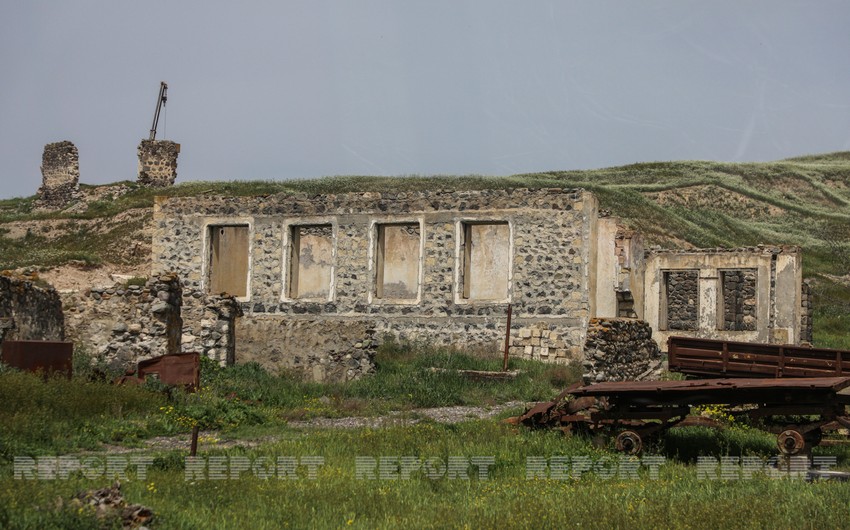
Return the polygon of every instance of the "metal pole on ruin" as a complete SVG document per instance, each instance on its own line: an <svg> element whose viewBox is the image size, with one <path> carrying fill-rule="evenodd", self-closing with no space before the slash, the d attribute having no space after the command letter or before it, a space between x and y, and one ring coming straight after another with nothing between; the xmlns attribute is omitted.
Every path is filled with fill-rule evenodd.
<svg viewBox="0 0 850 530"><path fill-rule="evenodd" d="M507 373L508 367L508 363L510 340L511 321L512 311L512 305L508 304L507 321L506 329L504 350L503 367L503 371Z"/></svg>

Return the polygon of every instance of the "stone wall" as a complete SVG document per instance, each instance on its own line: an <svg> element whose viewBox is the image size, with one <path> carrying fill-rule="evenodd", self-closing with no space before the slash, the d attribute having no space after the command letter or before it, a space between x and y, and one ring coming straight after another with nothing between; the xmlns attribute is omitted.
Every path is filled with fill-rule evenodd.
<svg viewBox="0 0 850 530"><path fill-rule="evenodd" d="M805 280L802 284L801 306L801 342L812 344L813 340L813 291L809 280Z"/></svg>
<svg viewBox="0 0 850 530"><path fill-rule="evenodd" d="M78 185L80 175L78 149L71 141L62 141L45 145L42 158L41 170L43 179L42 184L38 191L38 198L34 206L44 208L61 208L77 198L79 191Z"/></svg>
<svg viewBox="0 0 850 530"><path fill-rule="evenodd" d="M137 182L142 185L152 187L167 187L174 184L177 174L177 160L181 145L169 140L142 140L137 150L138 156L138 175Z"/></svg>
<svg viewBox="0 0 850 530"><path fill-rule="evenodd" d="M698 289L699 271L694 270L686 271L670 271L665 274L666 288L666 328L670 330L698 330L698 307L699 293Z"/></svg>
<svg viewBox="0 0 850 530"><path fill-rule="evenodd" d="M723 300L723 306L722 325L724 330L735 331L755 331L757 326L756 301L756 281L757 271L753 269L742 269L736 270L720 271L720 277Z"/></svg>
<svg viewBox="0 0 850 530"><path fill-rule="evenodd" d="M210 234L224 226L244 226L249 230L247 295L238 298L244 313L236 332L236 361L269 359L286 366L309 346L314 355L346 351L363 340L367 329L380 336L388 332L402 341L423 338L437 344L498 350L504 338L507 303L513 304L515 330L544 322L563 344L552 358L575 358L582 354L585 324L592 315L591 273L596 199L584 190L557 189L539 190L515 189L475 191L435 191L400 193L360 193L312 196L303 194L260 197L210 197L158 198L154 206L153 271L176 270L183 282L185 333L200 338L202 317L196 307L202 305L208 293L211 263ZM294 230L302 226L325 226L332 234L327 290L318 297L302 298L291 286L293 279ZM418 268L418 281L405 286L405 298L382 298L378 289L379 251L379 232L381 225L405 225L420 237L420 245L404 244ZM466 290L467 274L487 274L489 264L508 267L503 289L487 291L485 298L476 298L477 290ZM476 249L475 233L470 226L499 225L500 246ZM332 344L314 344L316 331L325 328L337 330ZM473 233L472 248L466 253L467 234ZM475 262L471 268L464 265L470 255ZM501 299L493 299L493 292L505 293Z"/></svg>
<svg viewBox="0 0 850 530"><path fill-rule="evenodd" d="M300 373L308 378L322 382L339 382L351 380L375 372L374 356L379 342L379 333L365 321L338 319L317 320L301 318L282 319L263 314L251 320L239 319L236 333L239 343L239 362L256 362L272 372L284 370ZM296 343L300 348L287 349Z"/></svg>
<svg viewBox="0 0 850 530"><path fill-rule="evenodd" d="M538 322L531 325L513 329L511 333L509 354L514 357L560 363L566 363L577 358L576 352L567 346L579 340L579 334L576 330L567 331L567 336L564 336L564 331L557 326L544 322Z"/></svg>
<svg viewBox="0 0 850 530"><path fill-rule="evenodd" d="M763 246L756 247L673 250L653 249L646 253L644 280L644 319L653 327L655 340L665 350L668 336L679 335L723 340L780 344L799 344L802 339L803 310L802 261L799 246Z"/></svg>
<svg viewBox="0 0 850 530"><path fill-rule="evenodd" d="M645 321L634 319L613 319L593 318L589 324L584 351L585 380L589 382L636 380L655 377L661 366L661 351L652 336L652 328Z"/></svg>
<svg viewBox="0 0 850 530"><path fill-rule="evenodd" d="M177 275L164 273L151 279L143 286L118 284L110 288L95 288L81 292L66 294L64 300L68 338L87 349L89 353L106 362L114 369L123 370L142 360L161 355L181 352L181 336L182 322L181 315L182 291Z"/></svg>
<svg viewBox="0 0 850 530"><path fill-rule="evenodd" d="M184 350L198 352L224 365L234 364L236 356L236 338L237 318L242 316L241 304L232 296L211 295L204 297L200 297L187 304L183 317L184 322L190 322L197 325L189 325L184 328L181 341Z"/></svg>
<svg viewBox="0 0 850 530"><path fill-rule="evenodd" d="M37 275L33 274L15 274L5 271L0 274L0 344L4 340L36 340L59 341L65 340L64 329L64 319L60 297L53 287L46 285L39 285Z"/></svg>

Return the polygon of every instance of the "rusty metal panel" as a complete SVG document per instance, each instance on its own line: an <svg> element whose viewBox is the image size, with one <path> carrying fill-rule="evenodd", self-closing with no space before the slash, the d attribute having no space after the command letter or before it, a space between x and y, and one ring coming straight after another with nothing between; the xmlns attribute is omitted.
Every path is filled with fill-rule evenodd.
<svg viewBox="0 0 850 530"><path fill-rule="evenodd" d="M750 343L672 336L668 340L668 361L670 370L698 376L751 377L817 377L850 375L850 351L798 347L789 345Z"/></svg>
<svg viewBox="0 0 850 530"><path fill-rule="evenodd" d="M2 353L0 359L4 363L15 368L32 372L43 371L45 375L56 372L63 373L70 379L72 375L73 342L60 341L15 341L9 340L2 343Z"/></svg>
<svg viewBox="0 0 850 530"><path fill-rule="evenodd" d="M798 378L780 379L758 378L720 379L709 379L674 381L639 381L605 382L584 386L571 390L568 394L575 395L607 395L613 393L625 394L630 393L651 393L691 392L695 389L770 389L774 390L793 389L822 389L837 391L850 387L850 377L822 377L820 378Z"/></svg>
<svg viewBox="0 0 850 530"><path fill-rule="evenodd" d="M249 228L246 224L242 226L210 226L210 243L209 292L215 294L225 293L238 297L243 297L247 295L247 282L249 270Z"/></svg>
<svg viewBox="0 0 850 530"><path fill-rule="evenodd" d="M137 378L142 381L153 374L157 375L160 381L167 385L184 386L191 389L199 388L200 364L200 355L196 353L181 353L179 354L169 354L138 362Z"/></svg>

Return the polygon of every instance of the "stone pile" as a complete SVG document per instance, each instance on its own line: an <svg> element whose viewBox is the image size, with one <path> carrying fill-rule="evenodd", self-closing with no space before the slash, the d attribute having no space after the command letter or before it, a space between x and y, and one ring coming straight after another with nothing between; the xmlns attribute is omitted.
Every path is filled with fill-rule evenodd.
<svg viewBox="0 0 850 530"><path fill-rule="evenodd" d="M637 380L651 378L659 373L661 366L661 353L656 342L652 339L652 329L645 321L634 319L612 319L592 318L589 324L584 353L585 382L618 381Z"/></svg>
<svg viewBox="0 0 850 530"><path fill-rule="evenodd" d="M96 517L104 522L105 526L111 528L110 520L120 519L122 528L129 529L146 530L145 525L153 519L153 511L148 507L137 504L128 504L120 491L120 482L116 481L112 486L100 489L84 491L76 494L68 503L72 508L82 509L85 505L92 508ZM57 508L62 509L65 505L65 501L60 497L57 501Z"/></svg>

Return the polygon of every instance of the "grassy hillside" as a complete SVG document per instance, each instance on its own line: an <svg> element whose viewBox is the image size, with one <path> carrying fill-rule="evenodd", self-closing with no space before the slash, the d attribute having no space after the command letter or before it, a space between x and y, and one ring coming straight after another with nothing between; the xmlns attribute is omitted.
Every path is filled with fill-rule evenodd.
<svg viewBox="0 0 850 530"><path fill-rule="evenodd" d="M765 163L728 163L701 161L656 162L585 171L557 171L498 177L467 176L407 177L346 176L310 180L234 182L189 182L164 190L143 189L128 181L117 185L131 190L111 200L108 186L82 186L88 195L100 198L62 212L37 212L32 209L34 197L0 201L0 268L59 265L73 259L89 263L131 263L146 259L144 249L126 250L149 244L142 229L148 224L154 195L182 196L204 194L260 195L279 193L336 193L354 191L399 191L429 189L469 189L527 187L585 187L598 195L600 207L623 219L627 224L642 231L648 243L672 248L793 244L804 248L804 276L817 279L818 309L832 315L828 327L837 333L845 331L847 320L841 320L850 308L850 290L834 278L850 273L850 152L840 152Z"/></svg>

